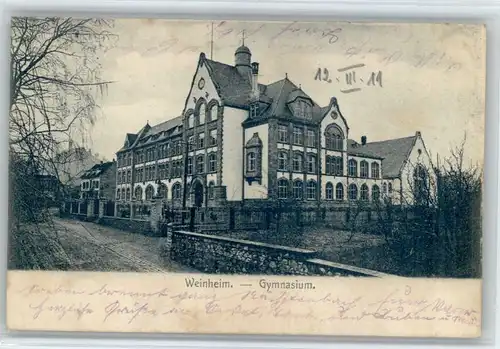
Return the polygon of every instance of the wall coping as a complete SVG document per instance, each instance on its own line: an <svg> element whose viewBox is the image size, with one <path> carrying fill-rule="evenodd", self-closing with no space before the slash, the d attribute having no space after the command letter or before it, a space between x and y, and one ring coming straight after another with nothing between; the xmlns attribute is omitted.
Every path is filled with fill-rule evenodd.
<svg viewBox="0 0 500 349"><path fill-rule="evenodd" d="M316 251L279 245L275 245L247 240L241 240L232 238L217 236L184 231L174 231L174 234L179 234L197 237L214 240L229 242L251 246L262 247L264 248L297 254L302 254L312 256L316 254Z"/></svg>
<svg viewBox="0 0 500 349"><path fill-rule="evenodd" d="M141 219L134 219L126 218L111 216L103 215L101 218L111 219L123 221L141 222L149 222L149 220Z"/></svg>
<svg viewBox="0 0 500 349"><path fill-rule="evenodd" d="M310 259L306 262L326 267L331 267L339 269L344 269L344 270L376 277L394 277L394 275L384 273L369 269L362 268L350 265L343 264L329 261L320 259Z"/></svg>

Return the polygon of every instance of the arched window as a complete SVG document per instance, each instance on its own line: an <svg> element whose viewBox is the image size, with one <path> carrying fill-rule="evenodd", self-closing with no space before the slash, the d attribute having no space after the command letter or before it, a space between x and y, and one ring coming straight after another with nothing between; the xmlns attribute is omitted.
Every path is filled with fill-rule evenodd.
<svg viewBox="0 0 500 349"><path fill-rule="evenodd" d="M372 199L374 202L378 202L380 199L380 190L378 186L379 185L373 185L372 188Z"/></svg>
<svg viewBox="0 0 500 349"><path fill-rule="evenodd" d="M299 200L303 199L303 182L300 180L295 180L293 183L293 196L294 198Z"/></svg>
<svg viewBox="0 0 500 349"><path fill-rule="evenodd" d="M247 171L255 171L256 169L256 156L255 152L248 152L247 157Z"/></svg>
<svg viewBox="0 0 500 349"><path fill-rule="evenodd" d="M357 177L357 161L353 159L350 159L348 162L348 175L351 177Z"/></svg>
<svg viewBox="0 0 500 349"><path fill-rule="evenodd" d="M335 196L336 200L343 200L344 198L344 188L342 183L337 183L335 192Z"/></svg>
<svg viewBox="0 0 500 349"><path fill-rule="evenodd" d="M135 196L135 200L142 200L143 198L143 191L141 187L139 186L138 185L135 189L134 196Z"/></svg>
<svg viewBox="0 0 500 349"><path fill-rule="evenodd" d="M325 131L325 145L326 149L333 150L342 151L344 147L344 136L342 131L336 124L332 124L327 127Z"/></svg>
<svg viewBox="0 0 500 349"><path fill-rule="evenodd" d="M204 173L204 166L205 168L204 159L204 155L199 155L196 159L196 172L199 174Z"/></svg>
<svg viewBox="0 0 500 349"><path fill-rule="evenodd" d="M280 178L278 181L278 198L283 199L287 198L288 194L288 180L283 178Z"/></svg>
<svg viewBox="0 0 500 349"><path fill-rule="evenodd" d="M284 151L280 151L278 154L278 170L283 171L287 171L288 169L288 154L285 152Z"/></svg>
<svg viewBox="0 0 500 349"><path fill-rule="evenodd" d="M302 171L303 165L302 167L303 159L303 154L300 152L294 152L293 157L293 161L292 168L294 172L302 172Z"/></svg>
<svg viewBox="0 0 500 349"><path fill-rule="evenodd" d="M307 182L306 195L307 199L310 200L315 200L317 197L317 193L316 188L317 186L315 181L314 180L310 180Z"/></svg>
<svg viewBox="0 0 500 349"><path fill-rule="evenodd" d="M121 199L121 195L119 194L121 194L121 190L118 188L116 192L116 200L120 200Z"/></svg>
<svg viewBox="0 0 500 349"><path fill-rule="evenodd" d="M198 112L198 124L201 125L205 123L206 115L206 106L203 102L202 104L200 104Z"/></svg>
<svg viewBox="0 0 500 349"><path fill-rule="evenodd" d="M131 190L132 189L128 188L126 190L126 199L129 200L131 199Z"/></svg>
<svg viewBox="0 0 500 349"><path fill-rule="evenodd" d="M210 181L208 185L208 198L210 199L214 199L214 188L215 184L214 181Z"/></svg>
<svg viewBox="0 0 500 349"><path fill-rule="evenodd" d="M369 166L367 161L364 160L360 162L360 177L363 178L368 178L369 170Z"/></svg>
<svg viewBox="0 0 500 349"><path fill-rule="evenodd" d="M217 120L218 116L218 104L215 104L211 106L210 111L210 121Z"/></svg>
<svg viewBox="0 0 500 349"><path fill-rule="evenodd" d="M180 200L182 196L182 193L181 184L177 182L173 184L172 189L172 195L173 199Z"/></svg>
<svg viewBox="0 0 500 349"><path fill-rule="evenodd" d="M380 167L378 163L376 162L372 162L371 165L371 177L376 179L380 178Z"/></svg>
<svg viewBox="0 0 500 349"><path fill-rule="evenodd" d="M192 112L187 115L188 123L188 128L192 128L194 127L194 123L195 117L193 113Z"/></svg>
<svg viewBox="0 0 500 349"><path fill-rule="evenodd" d="M354 184L350 184L348 188L348 192L349 200L357 200L358 195L357 190L358 192L357 186Z"/></svg>
<svg viewBox="0 0 500 349"><path fill-rule="evenodd" d="M154 194L154 190L153 186L149 185L146 188L145 192L146 196L146 200L151 200L153 198Z"/></svg>
<svg viewBox="0 0 500 349"><path fill-rule="evenodd" d="M192 157L188 157L187 160L187 173L188 175L192 175L193 171L193 161Z"/></svg>
<svg viewBox="0 0 500 349"><path fill-rule="evenodd" d="M334 196L333 191L333 184L331 182L327 182L326 185L325 196L326 200L333 200Z"/></svg>
<svg viewBox="0 0 500 349"><path fill-rule="evenodd" d="M389 183L388 186L388 191L389 195L391 195L393 190L392 183Z"/></svg>
<svg viewBox="0 0 500 349"><path fill-rule="evenodd" d="M162 183L162 185L161 183L158 189L158 193L160 197L161 196L164 199L168 199L168 187L166 185Z"/></svg>
<svg viewBox="0 0 500 349"><path fill-rule="evenodd" d="M360 192L360 199L363 201L368 201L369 199L369 190L367 185L366 184L362 184Z"/></svg>
<svg viewBox="0 0 500 349"><path fill-rule="evenodd" d="M216 172L217 170L217 158L215 153L212 153L208 155L208 159L209 163L208 162L209 169L208 167L208 172Z"/></svg>

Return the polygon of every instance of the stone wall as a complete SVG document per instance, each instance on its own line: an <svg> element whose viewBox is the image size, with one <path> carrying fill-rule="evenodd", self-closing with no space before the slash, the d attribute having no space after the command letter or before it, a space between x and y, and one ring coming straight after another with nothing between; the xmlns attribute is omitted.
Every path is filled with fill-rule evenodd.
<svg viewBox="0 0 500 349"><path fill-rule="evenodd" d="M322 260L315 258L315 251L268 244L189 232L177 231L172 233L171 240L170 259L205 273L226 274L256 274L279 275L312 275L339 276L361 276L380 277L386 275L374 271Z"/></svg>
<svg viewBox="0 0 500 349"><path fill-rule="evenodd" d="M135 233L138 233L146 235L151 235L149 236L155 235L151 226L151 222L148 220L141 220L125 218L109 217L106 216L99 218L98 223L107 226Z"/></svg>

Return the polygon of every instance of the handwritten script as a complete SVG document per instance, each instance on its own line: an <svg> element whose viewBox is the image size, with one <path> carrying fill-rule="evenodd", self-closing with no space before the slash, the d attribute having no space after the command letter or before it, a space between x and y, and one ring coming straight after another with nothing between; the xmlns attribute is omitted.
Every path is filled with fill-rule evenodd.
<svg viewBox="0 0 500 349"><path fill-rule="evenodd" d="M396 288L379 297L372 298L364 296L341 297L332 292L311 292L287 290L268 290L248 288L233 289L220 292L216 290L196 290L172 291L167 287L145 292L127 288L114 288L107 284L91 289L76 289L59 286L48 288L32 283L17 294L26 299L26 305L33 320L42 322L50 320L63 321L69 318L80 321L87 317L101 323L123 321L129 324L148 318L161 319L167 317L195 318L229 316L238 319L257 320L263 318L269 319L302 320L322 323L340 321L362 322L368 320L396 322L409 321L428 321L449 322L469 326L480 327L480 313L475 309L461 307L448 301L444 298L422 298L413 295L411 286Z"/></svg>

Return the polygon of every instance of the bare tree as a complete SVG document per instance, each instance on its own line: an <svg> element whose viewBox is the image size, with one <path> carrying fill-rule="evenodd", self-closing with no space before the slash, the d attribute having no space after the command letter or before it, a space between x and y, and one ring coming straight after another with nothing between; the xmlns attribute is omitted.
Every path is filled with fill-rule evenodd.
<svg viewBox="0 0 500 349"><path fill-rule="evenodd" d="M406 188L398 205L390 201L386 201L377 206L378 224L387 241L387 246L392 252L393 257L398 259L396 264L401 266L401 273L421 276L476 277L480 275L481 205L482 175L479 165L465 165L464 156L466 136L463 141L452 149L449 156L428 167L421 164L408 164L409 168Z"/></svg>
<svg viewBox="0 0 500 349"><path fill-rule="evenodd" d="M10 87L9 149L10 156L11 200L11 222L16 231L20 231L20 224L38 222L46 208L43 204L44 192L39 181L40 175L49 175L59 182L59 167L72 157L57 156L79 134L83 140L89 129L95 122L98 98L106 89L110 82L102 79L100 75L101 67L99 60L102 51L111 47L116 36L110 32L114 22L108 20L47 17L14 17L11 22Z"/></svg>

